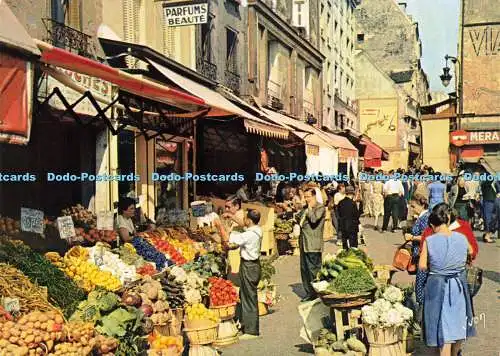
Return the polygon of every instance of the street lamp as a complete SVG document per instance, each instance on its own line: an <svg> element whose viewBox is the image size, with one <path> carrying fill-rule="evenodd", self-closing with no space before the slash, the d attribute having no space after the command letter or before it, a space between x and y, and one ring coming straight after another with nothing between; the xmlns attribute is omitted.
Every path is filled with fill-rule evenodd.
<svg viewBox="0 0 500 356"><path fill-rule="evenodd" d="M450 69L448 65L448 60L450 60L455 64L457 61L457 59L458 58L447 55L445 56L446 64L445 62L445 67L443 67L443 73L440 77L440 78L442 82L443 86L447 87L450 83L452 78L452 76L450 73Z"/></svg>

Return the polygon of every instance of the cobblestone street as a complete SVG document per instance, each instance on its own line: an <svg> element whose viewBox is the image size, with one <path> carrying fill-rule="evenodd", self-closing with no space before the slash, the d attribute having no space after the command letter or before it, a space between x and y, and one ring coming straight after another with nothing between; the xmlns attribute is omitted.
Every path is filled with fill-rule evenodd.
<svg viewBox="0 0 500 356"><path fill-rule="evenodd" d="M302 323L297 309L303 292L301 285L299 267L299 256L281 256L274 262L277 270L275 281L279 286L279 294L283 297L272 313L261 318L261 338L253 341L243 341L223 349L223 355L259 355L272 356L313 354L312 346L307 344L300 338L299 334ZM500 351L498 344L498 330L500 330L500 321L498 315L500 315L499 301L500 297L500 270L499 245L480 242L477 265L484 270L484 279L482 288L474 300L475 313L478 318L477 323L478 336L467 341L464 352L464 356L498 356ZM401 232L380 234L371 228L371 220L365 220L365 233L368 252L377 264L391 264L395 247L402 243ZM415 279L404 272L397 272L393 278L393 282L407 283ZM435 355L434 351L419 345L414 355ZM328 242L325 246L326 252L334 252L337 248L334 242Z"/></svg>

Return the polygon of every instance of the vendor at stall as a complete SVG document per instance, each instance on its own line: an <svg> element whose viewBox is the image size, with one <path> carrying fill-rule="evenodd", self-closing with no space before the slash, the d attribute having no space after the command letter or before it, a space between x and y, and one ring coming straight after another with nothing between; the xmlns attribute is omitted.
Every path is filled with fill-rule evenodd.
<svg viewBox="0 0 500 356"><path fill-rule="evenodd" d="M133 220L132 219L135 215L135 206L136 202L135 199L126 197L121 199L118 204L118 214L115 220L115 229L117 230L120 240L124 242L128 242L132 240L136 232Z"/></svg>
<svg viewBox="0 0 500 356"><path fill-rule="evenodd" d="M242 208L242 200L236 197L233 197L226 200L224 213L222 215L223 218L228 220L228 226L229 232L237 228L244 228L244 222L245 214Z"/></svg>
<svg viewBox="0 0 500 356"><path fill-rule="evenodd" d="M259 224L261 216L257 210L249 209L244 218L245 231L228 233L222 226L220 221L216 220L215 225L218 229L224 245L229 249L240 248L240 268L239 272L240 280L240 303L237 309L237 318L240 322L242 326L242 330L244 334L240 336L240 340L244 340L253 339L259 336L259 323L258 300L257 288L261 277L260 255L263 232Z"/></svg>

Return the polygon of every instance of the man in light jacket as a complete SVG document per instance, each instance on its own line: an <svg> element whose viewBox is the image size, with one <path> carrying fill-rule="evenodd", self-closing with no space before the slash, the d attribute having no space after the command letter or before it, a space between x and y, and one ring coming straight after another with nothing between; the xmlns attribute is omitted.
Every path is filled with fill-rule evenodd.
<svg viewBox="0 0 500 356"><path fill-rule="evenodd" d="M300 267L303 286L307 295L301 301L308 301L316 299L316 293L312 287L312 283L321 268L323 247L323 232L325 220L325 207L317 201L315 188L309 188L303 192L307 205L297 216L298 222L301 228L299 239L300 255Z"/></svg>

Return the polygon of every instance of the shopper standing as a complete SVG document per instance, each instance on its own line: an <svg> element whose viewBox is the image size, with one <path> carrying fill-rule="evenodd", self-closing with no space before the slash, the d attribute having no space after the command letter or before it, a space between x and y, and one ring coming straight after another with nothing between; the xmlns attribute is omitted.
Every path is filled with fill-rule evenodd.
<svg viewBox="0 0 500 356"><path fill-rule="evenodd" d="M228 249L240 248L240 268L239 272L240 282L240 302L237 309L237 318L241 323L244 334L240 336L240 340L247 340L257 338L259 334L258 294L257 289L261 276L260 253L263 234L259 224L261 216L257 210L249 209L244 218L245 232L232 232L229 236L218 219L215 224L221 235L223 243Z"/></svg>
<svg viewBox="0 0 500 356"><path fill-rule="evenodd" d="M465 270L468 253L472 254L472 249L464 235L450 230L448 226L449 220L449 208L447 204L442 203L435 206L429 218L429 223L435 233L424 241L419 263L419 268L424 271L428 271L424 294L424 320L425 340L427 345L433 347L439 347L441 356L457 355L465 339L475 335L471 298L465 275Z"/></svg>
<svg viewBox="0 0 500 356"><path fill-rule="evenodd" d="M383 215L384 209L384 203L383 188L384 184L380 181L375 181L371 183L372 192L371 193L371 200L367 204L371 205L371 210L373 215L375 219L374 224L375 230L379 229L378 225L378 221L379 217Z"/></svg>
<svg viewBox="0 0 500 356"><path fill-rule="evenodd" d="M304 193L307 206L298 214L297 219L301 229L299 238L300 258L300 267L303 287L307 295L301 301L308 301L316 299L316 293L312 287L312 283L321 267L322 262L323 240L323 232L325 220L325 207L317 202L316 193L313 188L307 188Z"/></svg>
<svg viewBox="0 0 500 356"><path fill-rule="evenodd" d="M394 232L398 229L399 205L400 198L404 195L404 189L402 184L400 180L394 179L394 172L392 169L389 173L392 177L385 183L383 188L384 198L384 217L383 221L382 232L387 231L389 220L392 216L392 232Z"/></svg>
<svg viewBox="0 0 500 356"><path fill-rule="evenodd" d="M485 233L483 236L483 241L488 243L492 243L495 241L491 238L496 230L496 221L494 216L495 210L495 202L497 198L497 193L495 190L495 182L485 181L481 183L481 190L483 209L483 216L485 224Z"/></svg>
<svg viewBox="0 0 500 356"><path fill-rule="evenodd" d="M465 187L465 180L463 176L458 176L456 183L452 186L449 197L449 203L450 207L455 209L457 212L459 217L464 220L469 221L469 211L468 207L469 203L469 199L467 199L467 191Z"/></svg>
<svg viewBox="0 0 500 356"><path fill-rule="evenodd" d="M364 181L360 182L362 193L363 211L363 215L366 216L372 217L373 215L372 207L370 203L370 202L372 195L372 186L371 182L367 180L368 181Z"/></svg>
<svg viewBox="0 0 500 356"><path fill-rule="evenodd" d="M342 246L345 250L358 247L358 236L360 220L359 222L360 213L359 209L354 199L355 191L355 187L348 186L346 189L346 197L339 203L338 207L339 227L342 234Z"/></svg>
<svg viewBox="0 0 500 356"><path fill-rule="evenodd" d="M447 202L446 191L446 185L443 183L441 173L438 172L434 175L438 177L432 182L428 186L429 208L432 210L434 206L438 204Z"/></svg>
<svg viewBox="0 0 500 356"><path fill-rule="evenodd" d="M345 187L344 183L340 183L337 187L337 191L334 195L333 198L331 215L332 217L332 222L334 226L336 234L337 234L337 245L342 239L341 232L339 228L338 219L338 214L337 209L338 205L345 197Z"/></svg>

